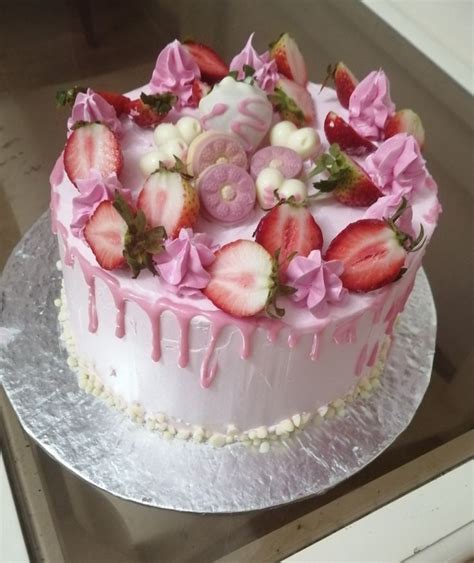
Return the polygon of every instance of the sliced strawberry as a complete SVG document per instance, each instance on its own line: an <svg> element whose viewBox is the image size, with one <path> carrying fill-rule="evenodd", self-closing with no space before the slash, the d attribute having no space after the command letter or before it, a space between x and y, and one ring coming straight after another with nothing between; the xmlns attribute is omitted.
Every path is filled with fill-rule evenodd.
<svg viewBox="0 0 474 563"><path fill-rule="evenodd" d="M350 154L357 155L361 155L375 150L376 146L368 140L363 137L358 133L344 120L334 112L330 111L327 115L324 124L324 128L327 140L331 144L337 143L340 147L343 150Z"/></svg>
<svg viewBox="0 0 474 563"><path fill-rule="evenodd" d="M189 41L184 42L184 46L193 57L201 72L201 76L203 79L211 84L218 82L229 74L229 70L228 66L224 61L213 49L206 45L189 40Z"/></svg>
<svg viewBox="0 0 474 563"><path fill-rule="evenodd" d="M162 122L168 113L177 101L177 97L173 94L169 92L149 95L142 92L139 99L132 100L129 105L129 114L137 125L144 128L153 127Z"/></svg>
<svg viewBox="0 0 474 563"><path fill-rule="evenodd" d="M200 80L196 79L192 85L192 91L191 106L196 107L198 106L201 99L203 97L209 93L211 89L210 85Z"/></svg>
<svg viewBox="0 0 474 563"><path fill-rule="evenodd" d="M124 251L125 247L125 237L128 229L127 224L115 208L112 201L103 201L97 208L89 220L84 229L84 236L91 249L94 254L99 265L106 270L111 270L122 267L125 263Z"/></svg>
<svg viewBox="0 0 474 563"><path fill-rule="evenodd" d="M332 192L334 196L339 202L349 206L360 207L365 207L370 205L376 201L382 194L365 171L353 160L345 153L340 150L338 144L332 144L328 153L322 155L318 160L315 169L310 173L314 175L325 171L329 173L329 179L313 183L314 187L322 192Z"/></svg>
<svg viewBox="0 0 474 563"><path fill-rule="evenodd" d="M110 270L122 267L126 263L132 271L133 277L137 277L143 268L148 268L154 275L156 272L152 257L163 250L166 233L162 226L150 228L142 211L135 211L121 194L117 191L114 201L102 201L89 219L84 229L84 236L95 256L99 265L105 269Z"/></svg>
<svg viewBox="0 0 474 563"><path fill-rule="evenodd" d="M398 111L387 119L384 130L384 138L387 139L399 133L404 132L415 137L415 138L422 150L425 140L425 131L421 119L415 112L410 109L404 109Z"/></svg>
<svg viewBox="0 0 474 563"><path fill-rule="evenodd" d="M138 196L137 205L139 209L143 210L148 222L151 227L164 226L169 237L174 238L178 235L181 228L192 228L197 220L199 212L199 198L197 192L190 182L189 177L174 170L168 170L161 166L160 169L149 176Z"/></svg>
<svg viewBox="0 0 474 563"><path fill-rule="evenodd" d="M264 310L272 317L280 317L284 315L285 310L277 306L276 301L279 296L294 293L294 289L280 284L278 280L278 266L276 260L260 245L255 242L247 240L238 240L223 246L215 255L215 259L208 269L210 276L210 282L202 292L220 309L236 317L246 317L254 315Z"/></svg>
<svg viewBox="0 0 474 563"><path fill-rule="evenodd" d="M288 265L289 258L294 254L306 256L313 250L322 248L323 238L321 230L308 209L302 205L289 200L278 204L263 217L257 227L255 234L256 241L260 244L273 256L279 251L278 258L281 272L285 272Z"/></svg>
<svg viewBox="0 0 474 563"><path fill-rule="evenodd" d="M305 62L296 42L288 33L283 33L275 42L270 45L270 55L276 62L278 71L287 78L294 81L301 86L306 86L308 80L308 76Z"/></svg>
<svg viewBox="0 0 474 563"><path fill-rule="evenodd" d="M294 123L298 126L303 126L307 124L313 124L315 120L315 108L313 100L310 94L306 88L289 79L281 76L276 85L274 92L269 98L273 105L275 110L279 113L283 120L288 120Z"/></svg>
<svg viewBox="0 0 474 563"><path fill-rule="evenodd" d="M333 239L326 252L325 260L338 260L343 263L344 269L341 279L343 286L352 291L367 292L380 288L399 279L404 273L404 264L408 253L415 251L422 247L424 243L424 234L422 226L416 239L403 232L395 224L407 208L407 201L403 198L401 205L390 219L363 219L350 224Z"/></svg>
<svg viewBox="0 0 474 563"><path fill-rule="evenodd" d="M106 177L113 173L119 175L123 164L123 158L119 142L116 136L106 125L99 123L93 123L79 122L67 141L64 152L64 164L66 172L71 182L75 184L77 179L87 178L92 168L96 170Z"/></svg>
<svg viewBox="0 0 474 563"><path fill-rule="evenodd" d="M105 100L111 105L113 106L116 111L117 116L129 113L129 107L131 100L127 97L121 94L113 92L105 91L98 91L97 93Z"/></svg>
<svg viewBox="0 0 474 563"><path fill-rule="evenodd" d="M331 79L334 81L337 96L340 103L346 110L349 106L349 100L354 90L359 82L353 74L343 62L339 62L335 65L329 65L327 68L327 74L321 88L322 90Z"/></svg>

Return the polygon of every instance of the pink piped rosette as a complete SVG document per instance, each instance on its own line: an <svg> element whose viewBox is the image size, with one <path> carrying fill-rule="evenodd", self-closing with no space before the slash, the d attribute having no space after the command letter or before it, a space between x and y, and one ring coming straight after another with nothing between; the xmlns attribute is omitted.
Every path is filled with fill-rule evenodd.
<svg viewBox="0 0 474 563"><path fill-rule="evenodd" d="M72 112L67 124L69 133L71 133L75 124L82 121L89 122L102 122L117 135L120 136L122 132L122 126L120 121L117 116L115 109L101 96L93 91L89 87L85 93L79 92L76 97Z"/></svg>

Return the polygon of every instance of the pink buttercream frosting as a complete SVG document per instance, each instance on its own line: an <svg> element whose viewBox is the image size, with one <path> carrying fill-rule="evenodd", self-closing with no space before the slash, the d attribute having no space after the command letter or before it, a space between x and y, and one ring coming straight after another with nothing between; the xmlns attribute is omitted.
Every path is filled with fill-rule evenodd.
<svg viewBox="0 0 474 563"><path fill-rule="evenodd" d="M383 142L376 151L367 158L365 164L365 169L373 180L385 195L397 194L404 195L410 200L414 193L418 193L425 185L428 173L417 142L414 137L405 133L400 133Z"/></svg>
<svg viewBox="0 0 474 563"><path fill-rule="evenodd" d="M69 132L71 132L74 124L79 121L94 122L101 122L108 126L115 134L120 135L122 131L121 123L117 116L116 112L113 106L108 103L103 97L88 88L86 93L79 92L76 97L72 112L67 124Z"/></svg>
<svg viewBox="0 0 474 563"><path fill-rule="evenodd" d="M214 251L218 248L213 246L211 238L203 233L193 233L192 229L181 228L178 238L172 240L168 239L165 244L165 249L159 254L154 257L154 261L159 271L161 282L169 290L179 295L186 296L198 294L200 290L205 288L209 282L210 276L206 269L214 260Z"/></svg>
<svg viewBox="0 0 474 563"><path fill-rule="evenodd" d="M328 305L341 303L348 292L342 285L340 278L343 271L343 264L338 261L323 261L320 250L313 250L307 257L297 256L291 260L287 270L287 284L297 290L289 297L295 302L308 308L313 315L320 318L328 315L329 311Z"/></svg>
<svg viewBox="0 0 474 563"><path fill-rule="evenodd" d="M252 45L252 42L254 34L252 32L243 50L231 60L230 67L230 71L238 71L238 79L244 79L243 65L247 65L251 67L255 70L254 78L259 87L267 93L272 93L279 78L276 62L270 58L268 51L260 55L256 51Z"/></svg>
<svg viewBox="0 0 474 563"><path fill-rule="evenodd" d="M104 179L97 170L92 170L89 178L76 180L76 185L80 194L73 198L72 203L72 215L71 230L74 236L81 237L83 229L89 218L95 211L100 203L103 201L112 199L116 191L119 191L128 198L129 192L123 189L115 173Z"/></svg>
<svg viewBox="0 0 474 563"><path fill-rule="evenodd" d="M401 204L402 202L402 193L396 193L390 195L382 196L373 204L367 209L363 217L365 219L387 219L393 216ZM400 230L412 236L415 236L415 232L413 226L413 214L411 206L408 206L396 223Z"/></svg>
<svg viewBox="0 0 474 563"><path fill-rule="evenodd" d="M186 49L178 40L174 40L163 49L158 56L149 86L151 93L158 93L171 92L178 96L178 101L175 107L178 109L189 106L192 98L192 85L195 79L200 79L201 75L199 67L191 55Z"/></svg>
<svg viewBox="0 0 474 563"><path fill-rule="evenodd" d="M373 71L358 84L350 97L349 104L349 123L358 133L367 138L373 140L380 140L387 118L395 112L395 106L390 97L390 89L389 82L385 74L381 69L377 71Z"/></svg>

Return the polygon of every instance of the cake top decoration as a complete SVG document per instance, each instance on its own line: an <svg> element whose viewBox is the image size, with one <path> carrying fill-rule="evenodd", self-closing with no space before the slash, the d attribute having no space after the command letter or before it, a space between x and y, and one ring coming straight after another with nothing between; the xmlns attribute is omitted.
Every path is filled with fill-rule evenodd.
<svg viewBox="0 0 474 563"><path fill-rule="evenodd" d="M73 105L72 112L67 124L70 132L74 129L74 125L80 122L101 122L111 129L115 134L120 135L122 128L121 123L113 106L108 103L103 97L95 92L91 89L87 88L86 92L78 92Z"/></svg>

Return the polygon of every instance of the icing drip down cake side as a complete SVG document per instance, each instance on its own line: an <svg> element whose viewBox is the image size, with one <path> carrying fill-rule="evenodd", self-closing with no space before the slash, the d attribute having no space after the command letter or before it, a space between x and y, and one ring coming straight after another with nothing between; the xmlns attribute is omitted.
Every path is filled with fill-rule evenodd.
<svg viewBox="0 0 474 563"><path fill-rule="evenodd" d="M328 78L336 89L308 82L305 62L293 38L285 33L264 54L257 54L250 40L228 65L209 46L173 41L160 52L149 84L125 95L79 87L58 93L58 102L71 105L66 144L51 173L51 211L53 231L58 235L64 289L56 302L70 366L78 372L80 385L168 438L192 439L220 447L233 442L255 443L264 452L272 439L284 439L309 422L342 410L343 404L378 384L397 317L403 310L440 212L436 186L421 154L425 134L419 117L411 110L398 110L391 99L388 79L381 69L358 81L342 62L334 66Z"/></svg>

